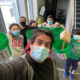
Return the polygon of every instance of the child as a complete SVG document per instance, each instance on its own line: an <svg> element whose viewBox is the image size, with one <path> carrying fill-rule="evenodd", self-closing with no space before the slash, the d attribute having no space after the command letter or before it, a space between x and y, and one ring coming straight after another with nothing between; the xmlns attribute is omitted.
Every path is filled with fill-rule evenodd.
<svg viewBox="0 0 80 80"><path fill-rule="evenodd" d="M57 22L56 21L54 25L53 23L54 19L53 21L53 16L51 15L50 14L47 18L47 22L41 23L43 24L38 25L38 27L43 27L43 26L52 28L61 27L65 29L66 28L62 25L61 25Z"/></svg>
<svg viewBox="0 0 80 80"><path fill-rule="evenodd" d="M30 25L27 30L34 29L38 28L36 22L33 20L29 20Z"/></svg>
<svg viewBox="0 0 80 80"><path fill-rule="evenodd" d="M20 35L20 28L18 24L14 23L10 25L9 28L10 32L7 34L9 41L9 45L12 53L12 57L9 59L12 59L19 56L23 55L25 52L24 53L23 41L23 37L24 36Z"/></svg>
<svg viewBox="0 0 80 80"><path fill-rule="evenodd" d="M80 65L80 30L75 33L75 35L73 35L73 39L72 37L71 42L70 40L70 36L68 31L66 30L64 31L60 34L60 37L63 41L70 42L70 52L70 58L66 59L65 70L64 74L63 72L63 77L66 77L68 73L70 67L72 64L72 69L70 74L69 79L73 79L74 74L76 69L77 69L78 65Z"/></svg>

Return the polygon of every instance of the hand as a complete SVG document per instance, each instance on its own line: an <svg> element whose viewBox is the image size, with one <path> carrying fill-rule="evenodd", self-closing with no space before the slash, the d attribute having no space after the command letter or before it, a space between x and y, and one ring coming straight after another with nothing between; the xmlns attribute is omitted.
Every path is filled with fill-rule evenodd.
<svg viewBox="0 0 80 80"><path fill-rule="evenodd" d="M41 24L43 25L41 26L45 26L47 23L47 22L45 22Z"/></svg>
<svg viewBox="0 0 80 80"><path fill-rule="evenodd" d="M55 22L55 26L58 27L60 27L60 24L57 22Z"/></svg>
<svg viewBox="0 0 80 80"><path fill-rule="evenodd" d="M71 40L69 32L67 30L63 30L65 31L62 31L60 35L60 39L61 39L66 42L69 42L69 44Z"/></svg>
<svg viewBox="0 0 80 80"><path fill-rule="evenodd" d="M32 25L32 27L36 27L36 23L32 23L31 27Z"/></svg>
<svg viewBox="0 0 80 80"><path fill-rule="evenodd" d="M79 65L80 65L80 61L76 64Z"/></svg>

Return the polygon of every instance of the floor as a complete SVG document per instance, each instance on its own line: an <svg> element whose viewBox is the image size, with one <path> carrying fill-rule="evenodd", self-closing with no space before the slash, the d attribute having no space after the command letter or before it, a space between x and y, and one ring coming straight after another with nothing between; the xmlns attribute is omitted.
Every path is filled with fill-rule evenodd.
<svg viewBox="0 0 80 80"><path fill-rule="evenodd" d="M54 52L54 57L56 62L57 68L58 68L59 76L60 77L60 80L69 80L69 75L66 78L63 77L63 73L65 68L65 60L63 60L58 58L57 54ZM74 76L74 79L73 80L80 80L80 66L79 65ZM71 67L70 68L71 68ZM71 69L70 69L71 70Z"/></svg>

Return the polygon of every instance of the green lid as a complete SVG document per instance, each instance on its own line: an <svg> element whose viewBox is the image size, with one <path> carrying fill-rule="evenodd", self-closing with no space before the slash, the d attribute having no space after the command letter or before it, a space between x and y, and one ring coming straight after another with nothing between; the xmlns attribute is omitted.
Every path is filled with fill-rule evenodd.
<svg viewBox="0 0 80 80"><path fill-rule="evenodd" d="M7 48L7 46L9 42L7 37L6 34L5 34L1 32L0 33L0 50L4 49L6 46Z"/></svg>

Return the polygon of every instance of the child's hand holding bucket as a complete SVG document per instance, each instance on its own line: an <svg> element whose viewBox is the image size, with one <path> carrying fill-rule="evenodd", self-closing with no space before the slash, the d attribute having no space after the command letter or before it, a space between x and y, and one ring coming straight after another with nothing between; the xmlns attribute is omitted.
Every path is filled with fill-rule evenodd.
<svg viewBox="0 0 80 80"><path fill-rule="evenodd" d="M57 22L55 22L55 26L58 27L60 27L60 24Z"/></svg>
<svg viewBox="0 0 80 80"><path fill-rule="evenodd" d="M61 39L66 42L70 43L71 39L70 37L70 33L66 30L65 30L63 31L62 31L60 35L60 39Z"/></svg>
<svg viewBox="0 0 80 80"><path fill-rule="evenodd" d="M66 30L64 30L60 35L60 39L62 39L64 41L62 47L62 51L64 49L66 41L67 42L71 43L70 42L71 40L69 32Z"/></svg>

